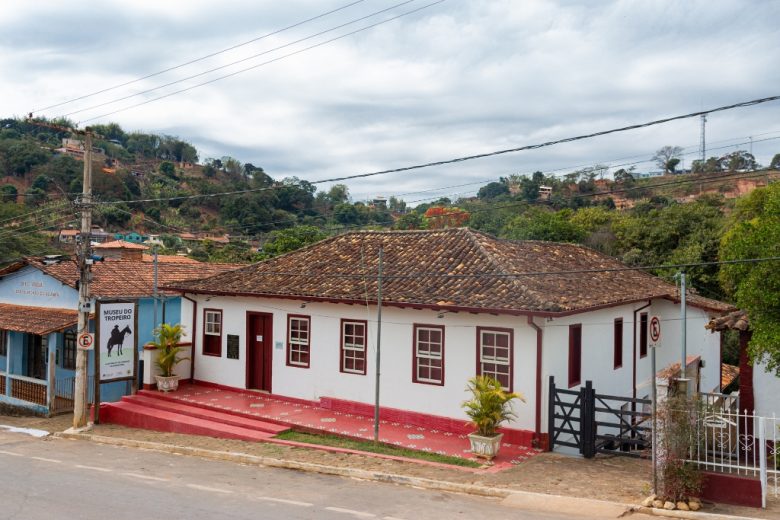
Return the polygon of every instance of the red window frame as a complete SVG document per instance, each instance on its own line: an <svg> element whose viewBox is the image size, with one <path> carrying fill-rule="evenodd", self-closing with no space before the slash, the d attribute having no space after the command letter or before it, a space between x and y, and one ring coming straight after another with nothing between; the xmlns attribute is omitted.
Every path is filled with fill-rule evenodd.
<svg viewBox="0 0 780 520"><path fill-rule="evenodd" d="M615 318L613 328L613 368L618 369L622 367L623 363L623 318Z"/></svg>
<svg viewBox="0 0 780 520"><path fill-rule="evenodd" d="M224 329L223 310L214 308L204 308L203 313L203 333L202 354L207 356L222 357L222 338ZM208 313L214 313L219 315L219 334L215 334L212 332L208 332L209 322L207 318ZM219 338L216 340L210 339L212 338ZM215 343L217 347L213 347Z"/></svg>
<svg viewBox="0 0 780 520"><path fill-rule="evenodd" d="M311 344L311 317L306 315L292 314L288 314L287 319L287 366L302 368L310 368ZM301 329L294 331L293 324L294 321L306 323L305 331ZM303 333L306 338L301 338Z"/></svg>
<svg viewBox="0 0 780 520"><path fill-rule="evenodd" d="M639 352L640 358L646 357L648 352L648 313L640 313L640 345Z"/></svg>
<svg viewBox="0 0 780 520"><path fill-rule="evenodd" d="M340 326L340 372L349 374L364 375L367 373L367 345L368 329L366 320L341 319ZM362 341L362 349L356 349L347 346L347 326L360 326L363 328ZM354 338L360 337L353 328L353 333L349 335ZM352 368L346 368L347 363L352 364Z"/></svg>
<svg viewBox="0 0 780 520"><path fill-rule="evenodd" d="M569 326L569 345L568 368L568 384L569 388L576 386L581 384L582 345L582 324L574 324Z"/></svg>
<svg viewBox="0 0 780 520"><path fill-rule="evenodd" d="M445 378L445 327L441 325L413 324L413 382L416 383L443 386ZM420 344L427 345L427 354L421 355ZM434 332L439 335L439 341L437 342L432 339L429 333ZM431 345L438 345L439 351L438 358L436 352L431 350ZM421 377L421 372L427 372L429 377ZM432 377L437 371L441 374L439 378ZM426 336L420 333L427 333L427 338Z"/></svg>
<svg viewBox="0 0 780 520"><path fill-rule="evenodd" d="M489 327L477 327L476 348L477 375L489 375L500 380L497 375L508 376L508 386L503 387L511 393L513 386L514 365L513 340L513 329ZM496 344L490 345L483 345L483 333L491 333L504 336L508 336L508 356L506 362L499 362L500 358L495 355L495 348L507 348ZM508 366L507 374L502 374L498 372L498 367ZM489 352L490 348L494 349L492 357ZM483 349L489 350L483 353Z"/></svg>

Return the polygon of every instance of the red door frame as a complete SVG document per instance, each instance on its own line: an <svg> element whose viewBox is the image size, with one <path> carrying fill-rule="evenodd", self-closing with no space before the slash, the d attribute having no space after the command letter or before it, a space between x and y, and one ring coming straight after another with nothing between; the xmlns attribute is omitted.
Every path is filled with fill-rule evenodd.
<svg viewBox="0 0 780 520"><path fill-rule="evenodd" d="M252 326L252 318L256 317L260 317L264 320L263 363L263 380L267 388L260 389L272 393L272 373L273 351L273 314L269 313L250 311L246 311L246 371L245 388L249 389L250 379L253 370L252 363L254 359L253 353L249 350L254 348L254 344Z"/></svg>

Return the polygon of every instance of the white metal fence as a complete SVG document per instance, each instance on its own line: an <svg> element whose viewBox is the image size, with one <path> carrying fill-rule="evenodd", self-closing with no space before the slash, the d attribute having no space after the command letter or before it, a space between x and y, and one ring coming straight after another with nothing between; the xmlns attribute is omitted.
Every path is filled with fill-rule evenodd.
<svg viewBox="0 0 780 520"><path fill-rule="evenodd" d="M763 508L765 507L768 493L780 498L780 418L759 416L746 410L740 411L728 403L723 403L727 406L716 407L704 406L702 410L693 414L692 418L695 422L694 434L696 438L692 439L689 462L695 463L701 469L758 478L761 483Z"/></svg>

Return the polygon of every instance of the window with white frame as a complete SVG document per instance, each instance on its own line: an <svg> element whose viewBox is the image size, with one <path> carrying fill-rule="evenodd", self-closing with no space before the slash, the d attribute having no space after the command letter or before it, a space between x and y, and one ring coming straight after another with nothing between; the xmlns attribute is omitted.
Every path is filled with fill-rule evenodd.
<svg viewBox="0 0 780 520"><path fill-rule="evenodd" d="M7 331L0 329L0 356L7 356L7 335L8 335Z"/></svg>
<svg viewBox="0 0 780 520"><path fill-rule="evenodd" d="M440 385L444 385L444 326L414 325L414 368L413 381L417 383L423 383Z"/></svg>
<svg viewBox="0 0 780 520"><path fill-rule="evenodd" d="M341 372L366 375L366 343L367 325L365 321L356 321L342 320L341 327L342 331L341 352Z"/></svg>
<svg viewBox="0 0 780 520"><path fill-rule="evenodd" d="M512 392L512 374L513 370L512 363L512 331L507 329L496 329L478 328L477 332L478 338L478 374L492 377L499 381L504 389Z"/></svg>
<svg viewBox="0 0 780 520"><path fill-rule="evenodd" d="M204 309L204 329L203 352L206 355L221 356L222 344L222 310L208 309Z"/></svg>
<svg viewBox="0 0 780 520"><path fill-rule="evenodd" d="M306 316L288 315L288 365L308 368L310 365L310 317Z"/></svg>

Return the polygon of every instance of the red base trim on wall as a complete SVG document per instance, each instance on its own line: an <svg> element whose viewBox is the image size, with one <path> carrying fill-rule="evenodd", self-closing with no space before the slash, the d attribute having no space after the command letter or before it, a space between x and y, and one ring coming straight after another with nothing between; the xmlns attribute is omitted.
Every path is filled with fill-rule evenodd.
<svg viewBox="0 0 780 520"><path fill-rule="evenodd" d="M473 432L473 428L468 425L466 419L456 419L385 407L380 407L380 419L392 422L396 422L465 435ZM274 394L267 394L269 398L277 399L283 401L307 405L340 412L372 417L374 413L374 407L370 404L322 396L318 402ZM535 434L529 430L522 430L502 428L498 431L504 434L503 442L529 447L533 447ZM223 390L252 395L257 395L257 391L228 386L205 381L195 380L193 384ZM543 434L538 441L540 445L547 444L547 435Z"/></svg>
<svg viewBox="0 0 780 520"><path fill-rule="evenodd" d="M702 498L708 500L720 503L752 507L761 508L761 486L759 480L735 475L710 472L703 472L703 479Z"/></svg>
<svg viewBox="0 0 780 520"><path fill-rule="evenodd" d="M466 419L456 419L385 407L380 407L380 419L391 422L395 422L465 435L473 432L473 428L467 424ZM340 412L373 417L374 409L373 405L369 404L327 397L322 397L319 404L322 408ZM498 431L504 434L503 442L532 447L533 431L502 428Z"/></svg>

